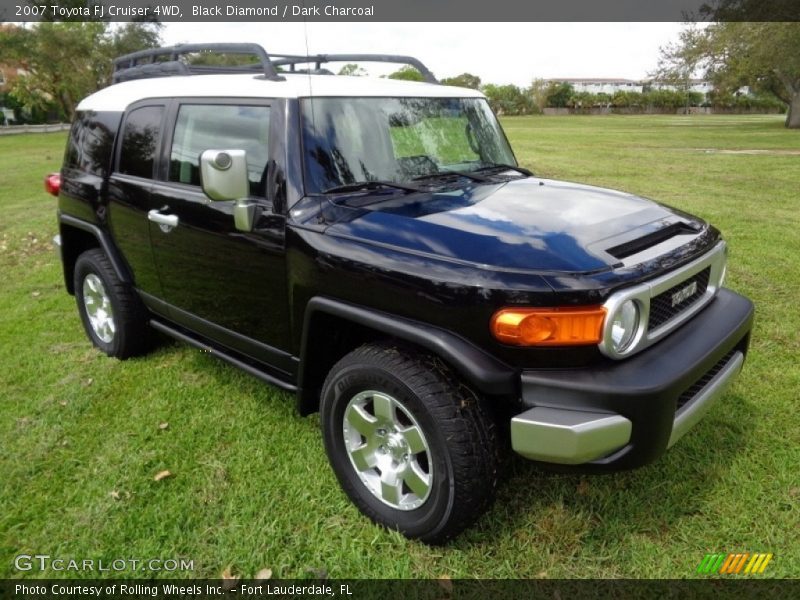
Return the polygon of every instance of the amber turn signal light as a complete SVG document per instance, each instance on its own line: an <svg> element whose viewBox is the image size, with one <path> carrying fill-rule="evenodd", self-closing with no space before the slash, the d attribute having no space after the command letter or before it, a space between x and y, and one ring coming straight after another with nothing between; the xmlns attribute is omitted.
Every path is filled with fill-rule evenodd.
<svg viewBox="0 0 800 600"><path fill-rule="evenodd" d="M490 328L494 337L503 343L520 346L555 346L596 344L600 342L606 311L603 306L584 307L524 308L504 308L495 313L491 321Z"/></svg>

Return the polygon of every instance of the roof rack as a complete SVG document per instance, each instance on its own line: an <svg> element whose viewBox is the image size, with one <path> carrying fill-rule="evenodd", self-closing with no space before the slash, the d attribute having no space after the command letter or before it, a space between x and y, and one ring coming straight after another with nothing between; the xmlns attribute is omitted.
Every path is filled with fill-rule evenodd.
<svg viewBox="0 0 800 600"><path fill-rule="evenodd" d="M419 60L410 56L375 54L339 54L293 55L285 54L269 55L261 45L250 43L198 43L143 50L115 58L112 80L113 84L129 80L181 75L232 73L256 73L269 80L280 81L284 80L279 71L283 67L288 67L290 72L320 74L332 74L320 66L325 63L338 62L355 62L359 61L392 63L409 65L417 69L427 83L438 83L432 72ZM257 57L260 62L247 65L194 65L181 60L181 56L200 52L208 52L251 55ZM297 69L296 65L315 64L315 69Z"/></svg>
<svg viewBox="0 0 800 600"><path fill-rule="evenodd" d="M265 50L259 44L241 43L199 43L197 44L187 44L143 50L115 58L112 82L117 83L130 80L179 75L222 73L242 73L253 72L261 74L267 79L280 82L284 79L279 75ZM252 55L260 59L260 64L246 65L192 65L180 60L180 56L199 52L209 52Z"/></svg>
<svg viewBox="0 0 800 600"><path fill-rule="evenodd" d="M273 54L271 60L276 67L289 66L291 72L295 72L295 66L299 64L315 64L316 71L324 71L320 66L325 63L336 62L356 62L360 61L373 62L380 62L410 65L418 70L422 75L425 81L429 83L439 83L431 71L419 60L410 56L375 54L322 54L305 56L301 55L295 55Z"/></svg>

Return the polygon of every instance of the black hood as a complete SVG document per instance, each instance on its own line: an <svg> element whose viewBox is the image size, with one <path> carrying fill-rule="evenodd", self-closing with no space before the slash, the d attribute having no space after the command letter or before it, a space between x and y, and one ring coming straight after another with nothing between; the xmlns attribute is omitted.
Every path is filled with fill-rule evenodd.
<svg viewBox="0 0 800 600"><path fill-rule="evenodd" d="M392 190L336 199L335 208L326 214L329 225L325 233L390 246L399 250L434 256L441 259L472 263L489 269L540 272L583 273L607 270L620 265L624 252L635 253L638 240L659 240L666 237L659 232L696 234L706 226L703 221L643 198L613 190L566 182L535 178L525 178L502 183L476 185L463 189L402 195Z"/></svg>

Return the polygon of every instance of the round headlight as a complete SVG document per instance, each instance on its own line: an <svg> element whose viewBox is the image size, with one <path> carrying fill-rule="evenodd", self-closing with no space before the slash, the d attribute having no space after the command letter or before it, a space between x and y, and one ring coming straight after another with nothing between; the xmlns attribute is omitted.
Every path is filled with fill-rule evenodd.
<svg viewBox="0 0 800 600"><path fill-rule="evenodd" d="M615 352L622 352L626 350L635 337L639 323L639 308L637 303L632 300L627 300L618 308L613 318L611 329L611 339L613 348Z"/></svg>

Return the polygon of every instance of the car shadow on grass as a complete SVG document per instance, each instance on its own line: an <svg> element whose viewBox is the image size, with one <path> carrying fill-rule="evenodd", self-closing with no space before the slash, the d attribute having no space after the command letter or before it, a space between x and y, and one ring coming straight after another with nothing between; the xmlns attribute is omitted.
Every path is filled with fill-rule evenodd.
<svg viewBox="0 0 800 600"><path fill-rule="evenodd" d="M527 545L546 546L553 555L574 555L588 545L602 546L609 540L619 540L633 535L666 536L684 519L715 512L713 489L738 469L739 457L747 447L756 414L756 408L741 394L729 392L693 430L654 463L635 470L606 474L569 474L547 470L509 451L504 456L503 470L495 505L472 527L447 545L453 550L468 550L485 545ZM233 387L234 395L258 395L264 411L278 410L288 418L304 421L302 429L319 427L317 419L304 419L295 412L293 395L263 383L207 353L197 351L181 366L185 371L202 373L213 381L214 386ZM172 343L167 342L160 347L169 354ZM748 498L742 497L743 507Z"/></svg>
<svg viewBox="0 0 800 600"><path fill-rule="evenodd" d="M467 534L451 543L456 547L466 547L477 542L498 543L498 536L548 545L548 551L572 554L595 538L600 546L607 541L638 534L658 536L667 535L682 519L715 512L713 490L738 470L743 449L747 448L756 414L756 408L741 394L729 393L694 429L654 463L635 470L606 474L575 474L552 472L513 454L506 477L500 484L497 501L490 512L478 522L474 535ZM749 497L744 489L741 503L744 509Z"/></svg>

